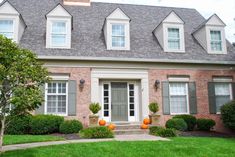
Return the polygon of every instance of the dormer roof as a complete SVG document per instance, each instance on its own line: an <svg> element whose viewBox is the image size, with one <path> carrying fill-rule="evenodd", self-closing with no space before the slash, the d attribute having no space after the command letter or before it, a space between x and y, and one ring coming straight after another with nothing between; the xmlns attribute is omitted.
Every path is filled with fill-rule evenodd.
<svg viewBox="0 0 235 157"><path fill-rule="evenodd" d="M115 20L119 19L124 20L129 20L130 21L131 20L129 16L126 14L125 14L123 10L119 8L116 8L113 12L106 17L106 20Z"/></svg>
<svg viewBox="0 0 235 157"><path fill-rule="evenodd" d="M61 17L68 17L72 18L72 15L59 3L45 15L47 16L45 17L56 17L54 16Z"/></svg>

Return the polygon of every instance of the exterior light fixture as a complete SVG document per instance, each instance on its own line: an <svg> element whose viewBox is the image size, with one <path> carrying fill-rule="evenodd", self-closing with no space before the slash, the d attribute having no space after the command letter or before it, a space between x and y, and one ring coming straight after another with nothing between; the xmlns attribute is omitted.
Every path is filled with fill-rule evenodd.
<svg viewBox="0 0 235 157"><path fill-rule="evenodd" d="M158 80L156 80L154 84L155 88L158 89L160 84L160 81Z"/></svg>
<svg viewBox="0 0 235 157"><path fill-rule="evenodd" d="M82 79L80 81L79 87L82 88L84 87L85 81L86 80Z"/></svg>

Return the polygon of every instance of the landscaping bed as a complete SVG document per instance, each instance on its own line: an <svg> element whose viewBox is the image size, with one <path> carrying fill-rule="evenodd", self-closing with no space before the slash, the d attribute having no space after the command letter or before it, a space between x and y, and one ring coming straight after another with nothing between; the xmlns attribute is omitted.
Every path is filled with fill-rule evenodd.
<svg viewBox="0 0 235 157"><path fill-rule="evenodd" d="M223 133L212 131L189 131L187 132L179 132L179 136L188 137L215 137L230 138L235 138L235 133L229 133L231 134L227 133Z"/></svg>

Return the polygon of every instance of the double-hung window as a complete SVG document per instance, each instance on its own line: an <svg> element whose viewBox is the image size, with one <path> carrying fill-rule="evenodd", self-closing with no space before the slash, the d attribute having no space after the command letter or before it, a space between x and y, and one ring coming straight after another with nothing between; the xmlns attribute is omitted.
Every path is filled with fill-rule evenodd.
<svg viewBox="0 0 235 157"><path fill-rule="evenodd" d="M178 50L180 49L180 35L179 28L168 28L168 47L169 49Z"/></svg>
<svg viewBox="0 0 235 157"><path fill-rule="evenodd" d="M119 48L119 47L124 48L126 46L125 39L125 25L123 24L112 24L112 47Z"/></svg>
<svg viewBox="0 0 235 157"><path fill-rule="evenodd" d="M13 20L0 20L0 34L1 34L10 39L13 39L14 37L14 31L13 24Z"/></svg>
<svg viewBox="0 0 235 157"><path fill-rule="evenodd" d="M210 33L210 37L211 41L210 42L212 52L213 51L222 51L222 42L221 35L221 31L217 31L211 30Z"/></svg>
<svg viewBox="0 0 235 157"><path fill-rule="evenodd" d="M67 102L68 96L68 83L65 81L53 81L51 82L46 84L46 113L49 114L63 115L67 115Z"/></svg>
<svg viewBox="0 0 235 157"><path fill-rule="evenodd" d="M56 21L52 22L51 40L51 45L54 47L65 47L66 45L67 31L66 26L66 22L61 21L57 21L55 22Z"/></svg>
<svg viewBox="0 0 235 157"><path fill-rule="evenodd" d="M171 114L187 114L189 113L188 96L188 83L180 82L170 82L169 86L170 104L170 110Z"/></svg>
<svg viewBox="0 0 235 157"><path fill-rule="evenodd" d="M222 105L223 106L226 103L230 101L231 101L232 97L232 87L231 83L227 82L216 82L215 85L215 95L216 111L218 113L220 113L220 109Z"/></svg>

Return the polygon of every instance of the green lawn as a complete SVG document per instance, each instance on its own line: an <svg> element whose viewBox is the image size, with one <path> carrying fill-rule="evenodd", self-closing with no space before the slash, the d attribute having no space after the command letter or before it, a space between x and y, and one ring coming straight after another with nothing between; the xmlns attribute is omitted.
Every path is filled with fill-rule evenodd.
<svg viewBox="0 0 235 157"><path fill-rule="evenodd" d="M49 141L53 141L64 140L64 138L60 137L53 136L47 135L5 135L4 138L4 145L18 144L23 143L41 142Z"/></svg>
<svg viewBox="0 0 235 157"><path fill-rule="evenodd" d="M110 142L88 143L72 144L44 147L17 151L2 153L2 157L95 157L93 156L100 157L190 157L223 157L230 157L235 156L235 139L215 138L188 138L179 137L175 138L172 138L172 141L136 142Z"/></svg>

